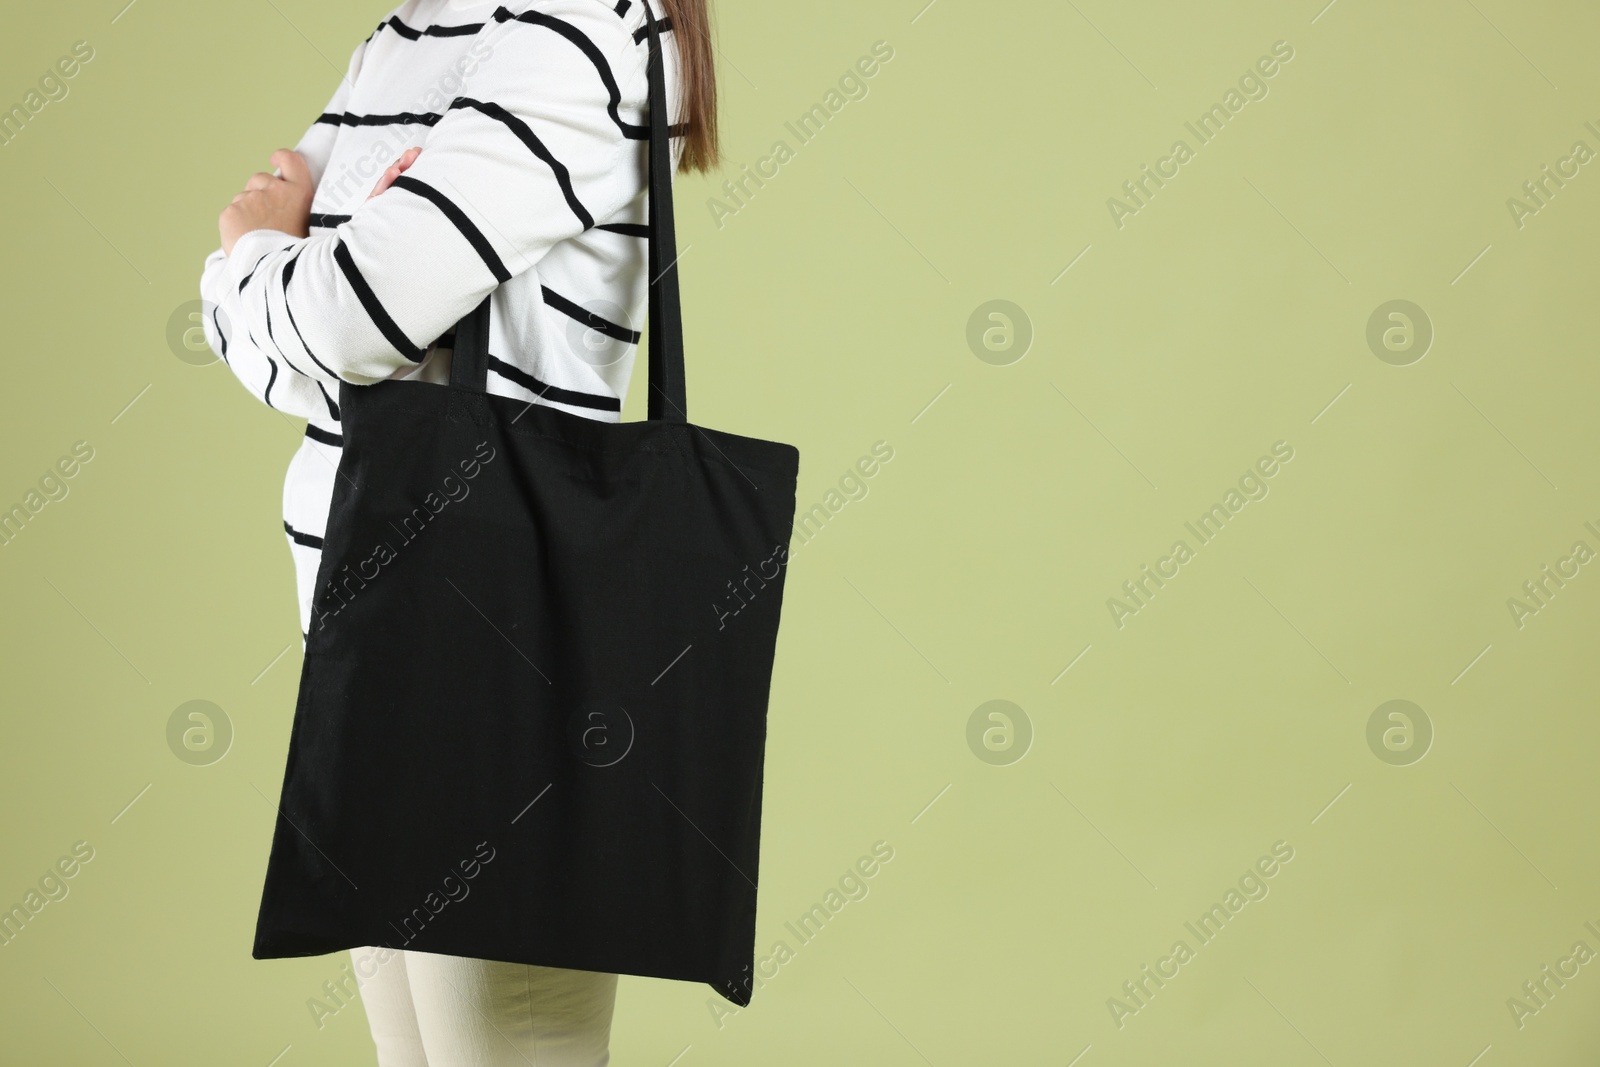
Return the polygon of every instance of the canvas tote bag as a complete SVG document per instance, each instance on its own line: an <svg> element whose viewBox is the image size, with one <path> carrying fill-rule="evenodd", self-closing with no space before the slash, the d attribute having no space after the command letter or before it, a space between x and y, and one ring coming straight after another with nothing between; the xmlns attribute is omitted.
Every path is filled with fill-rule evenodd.
<svg viewBox="0 0 1600 1067"><path fill-rule="evenodd" d="M649 14L649 420L612 424L485 392L489 300L458 324L449 386L407 380L340 388L344 447L331 507L252 956L259 959L305 956L370 945L494 960L704 982L738 1006L751 1001L767 705L795 505L798 449L688 423L663 70L656 20Z"/></svg>

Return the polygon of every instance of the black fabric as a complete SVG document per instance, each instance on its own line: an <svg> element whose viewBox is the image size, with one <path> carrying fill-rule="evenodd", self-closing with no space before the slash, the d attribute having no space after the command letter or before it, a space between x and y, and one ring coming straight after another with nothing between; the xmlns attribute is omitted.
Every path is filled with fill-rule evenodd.
<svg viewBox="0 0 1600 1067"><path fill-rule="evenodd" d="M648 421L616 424L485 392L489 302L458 324L450 385L398 380L341 389L343 452L336 481L252 955L259 959L317 955L369 944L486 959L704 982L735 1005L751 1002L766 720L800 455L793 446L696 426L687 421L660 40L650 15L651 222Z"/></svg>

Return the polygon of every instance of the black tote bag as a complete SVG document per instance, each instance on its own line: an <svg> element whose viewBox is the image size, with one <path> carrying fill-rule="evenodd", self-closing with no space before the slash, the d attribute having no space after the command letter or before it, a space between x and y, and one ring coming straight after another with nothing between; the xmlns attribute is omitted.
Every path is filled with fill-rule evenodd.
<svg viewBox="0 0 1600 1067"><path fill-rule="evenodd" d="M340 389L344 446L331 507L252 955L259 959L315 955L369 945L503 961L703 982L738 1006L751 1001L766 719L800 455L793 446L700 427L687 421L663 65L656 21L650 13L649 420L609 423L485 392L489 300L458 324L449 386L400 380Z"/></svg>

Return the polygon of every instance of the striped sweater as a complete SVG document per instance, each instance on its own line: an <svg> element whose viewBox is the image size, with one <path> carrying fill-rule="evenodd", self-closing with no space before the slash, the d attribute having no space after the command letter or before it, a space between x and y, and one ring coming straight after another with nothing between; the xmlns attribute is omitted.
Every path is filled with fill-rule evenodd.
<svg viewBox="0 0 1600 1067"><path fill-rule="evenodd" d="M304 439L288 466L283 495L284 525L296 569L302 635L309 633L315 581L340 452L339 390L398 377L446 384L454 324L491 293L488 391L618 422L639 341L647 294L645 231L648 177L647 40L642 0L405 0L356 49L333 99L297 145L316 183L308 238L261 228L241 236L230 255L215 250L205 261L201 284L207 342L251 393L274 409L308 420ZM678 100L678 60L670 22L654 7L663 45L667 100ZM367 198L382 171L413 144L423 149L414 164L383 194ZM673 162L682 154L681 128L673 126Z"/></svg>

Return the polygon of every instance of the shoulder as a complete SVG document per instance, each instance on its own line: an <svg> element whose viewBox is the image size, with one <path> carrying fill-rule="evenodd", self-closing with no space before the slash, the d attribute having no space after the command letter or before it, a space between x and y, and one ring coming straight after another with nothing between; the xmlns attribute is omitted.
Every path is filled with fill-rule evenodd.
<svg viewBox="0 0 1600 1067"><path fill-rule="evenodd" d="M642 77L648 42L645 0L514 0L495 7L493 20L510 25L542 27L575 40L579 33L612 60L625 60L630 71L635 70ZM672 27L664 12L661 0L652 0L650 7L667 47L668 58L676 53L671 39Z"/></svg>
<svg viewBox="0 0 1600 1067"><path fill-rule="evenodd" d="M498 53L502 48L530 63L528 69L540 71L552 78L562 77L581 66L593 66L616 100L619 89L624 98L638 97L644 77L646 52L642 0L516 0L496 4L484 27L482 42Z"/></svg>
<svg viewBox="0 0 1600 1067"><path fill-rule="evenodd" d="M640 10L637 0L610 2L603 0L513 0L496 5L491 18L493 22L553 29L562 24L581 28L585 32L609 44L632 40L631 32L635 24L634 11Z"/></svg>

